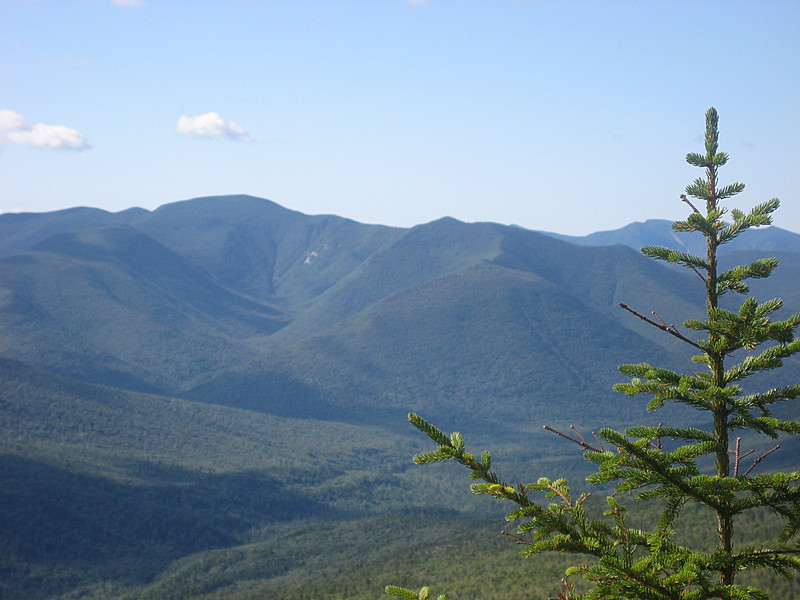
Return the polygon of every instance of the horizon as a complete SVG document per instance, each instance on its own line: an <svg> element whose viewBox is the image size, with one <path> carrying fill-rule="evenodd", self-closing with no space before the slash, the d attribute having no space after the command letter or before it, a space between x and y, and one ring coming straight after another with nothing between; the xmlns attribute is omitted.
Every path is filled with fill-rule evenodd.
<svg viewBox="0 0 800 600"><path fill-rule="evenodd" d="M774 225L800 233L800 115L794 99L800 95L800 4L771 0L760 3L680 0L666 4L610 0L598 3L537 0L348 0L169 2L154 0L8 0L0 5L0 79L0 212L46 212L83 205L115 212L137 206L150 210L172 202L242 190L306 214L336 214L362 222L405 228L449 216L465 222L492 222L575 236L618 229L632 222L687 217L679 195L702 171L683 162L686 153L702 151L705 110L714 105L720 114L720 149L732 158L720 174L722 182L743 181L748 187L729 207L746 210L775 196L783 201Z"/></svg>
<svg viewBox="0 0 800 600"><path fill-rule="evenodd" d="M517 223L499 223L495 221L465 221L449 215L444 215L432 220L405 226L390 225L383 223L369 223L344 215L332 213L305 213L275 202L271 199L247 194L227 194L223 195L202 196L169 202L155 207L151 209L140 206L131 206L117 210L109 210L99 207L78 205L49 211L19 211L0 213L0 217L7 215L29 215L42 214L79 209L99 210L113 214L123 213L132 210L143 210L151 213L162 207L172 204L212 198L217 198L221 199L244 196L273 203L286 210L298 212L307 216L334 216L366 225L375 225L405 229L427 224L437 220L450 218L466 223L491 223L513 227L519 227L527 230L571 238L581 238L600 233L608 233L620 230L630 226L645 224L653 221L669 223L673 220L655 217L631 221L613 229L600 229L581 235L573 235L551 230L529 228ZM767 229L774 227L799 236L800 232L791 230L776 224L759 227L754 230Z"/></svg>

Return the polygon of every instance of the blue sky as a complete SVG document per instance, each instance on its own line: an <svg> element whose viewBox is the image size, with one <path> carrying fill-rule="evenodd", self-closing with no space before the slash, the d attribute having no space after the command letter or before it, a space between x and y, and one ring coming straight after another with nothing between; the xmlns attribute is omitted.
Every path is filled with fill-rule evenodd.
<svg viewBox="0 0 800 600"><path fill-rule="evenodd" d="M742 209L775 196L783 201L775 224L800 233L800 1L339 0L0 0L0 212L53 210L78 205L120 210L133 206L149 208L198 196L243 193L264 197L307 214L331 213L370 223L409 226L449 215L465 221L491 221L578 235L652 218L679 219L687 215L678 195L701 171L684 164L685 153L702 150L703 112L714 105L721 116L721 148L732 156L722 182L743 181L748 188L730 204Z"/></svg>

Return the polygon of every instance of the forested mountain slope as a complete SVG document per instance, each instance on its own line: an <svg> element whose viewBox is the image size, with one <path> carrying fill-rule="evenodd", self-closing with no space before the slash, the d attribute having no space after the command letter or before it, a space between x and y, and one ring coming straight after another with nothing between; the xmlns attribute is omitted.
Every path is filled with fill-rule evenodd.
<svg viewBox="0 0 800 600"><path fill-rule="evenodd" d="M294 547L298 553L314 552L313 524L323 519L334 530L357 531L362 518L368 531L379 532L397 511L484 517L493 508L449 489L451 479L414 468L409 459L426 445L404 422L407 411L417 411L449 430L464 430L477 445L492 435L504 441L492 448L498 462L519 471L519 477L581 473L574 449L541 429L545 423L564 428L573 423L585 431L647 420L640 402L611 392L619 363L644 360L667 366L684 362L689 354L681 344L618 308L620 302L679 324L701 312L698 277L644 258L614 235L614 245L589 247L520 228L445 218L406 229L363 224L333 215L308 216L247 195L178 201L153 211L132 209L118 213L82 208L39 214L0 214L0 470L2 477L0 556L5 598L147 597L161 572L173 598L193 597L185 572L216 589L197 569L215 551L251 574L247 543L291 561L275 540L306 528ZM800 260L791 234L770 227L755 245L744 246L724 259L750 261L768 248L784 262L775 277L752 285L759 299L781 295L790 309L800 310ZM241 591L233 579L211 597L234 597ZM357 542L361 554L378 541L366 533ZM800 381L800 364L790 363L784 375ZM291 569L266 570L257 576L265 581Z"/></svg>

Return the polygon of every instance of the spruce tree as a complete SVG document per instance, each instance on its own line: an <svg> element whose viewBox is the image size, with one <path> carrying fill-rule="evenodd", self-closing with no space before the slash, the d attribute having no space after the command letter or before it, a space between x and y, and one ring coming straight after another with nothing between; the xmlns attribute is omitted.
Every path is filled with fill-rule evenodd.
<svg viewBox="0 0 800 600"><path fill-rule="evenodd" d="M761 435L773 438L800 433L800 422L781 419L771 413L776 404L796 399L800 394L800 384L757 391L744 388L743 381L752 375L778 368L784 359L800 351L800 339L795 339L800 313L775 321L772 316L782 305L780 298L760 302L748 296L735 311L719 306L724 294L750 294L746 280L768 277L779 263L772 257L722 271L718 262L718 249L752 227L768 225L780 202L775 198L744 212L735 208L729 212L720 204L744 190L744 184L719 185L717 172L728 160L728 155L718 150L718 114L713 107L706 112L705 153L688 153L685 161L704 170L706 176L696 179L680 197L692 210L687 219L673 223L674 231L704 235L707 249L705 257L657 246L643 247L644 255L688 268L702 280L706 303L704 320L687 320L683 331L622 304L622 308L681 340L691 351L695 369L682 373L644 363L623 365L618 369L631 380L613 387L626 395L647 397L650 412L670 402L699 413L705 426L637 426L626 430L600 429L596 442L550 429L580 445L585 458L597 466L587 482L613 488L602 516L590 516L586 493L575 496L564 479L540 478L536 483L509 485L494 472L488 451L477 457L467 452L460 433L448 436L416 414L409 414L409 421L438 445L438 449L414 457L417 464L454 460L471 470L473 492L511 501L516 507L506 518L519 524L515 536L528 557L545 551L584 555L567 573L583 580L584 592L565 579L561 600L644 600L763 599L769 596L760 589L737 582L738 573L766 567L788 578L800 569L800 546L795 538L800 526L800 472L770 472L768 452L742 452L741 441L753 445ZM715 549L682 546L675 531L679 518L690 503L713 513ZM781 521L782 531L768 548L733 544L735 527L755 511L770 511ZM649 529L633 528L623 499L631 497L658 504L660 517ZM424 587L419 593L389 585L388 593L409 600L428 598L430 591Z"/></svg>

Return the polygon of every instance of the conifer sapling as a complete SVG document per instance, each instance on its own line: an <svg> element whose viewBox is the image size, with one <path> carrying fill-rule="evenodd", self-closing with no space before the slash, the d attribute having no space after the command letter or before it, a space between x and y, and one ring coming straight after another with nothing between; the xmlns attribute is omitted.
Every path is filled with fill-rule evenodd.
<svg viewBox="0 0 800 600"><path fill-rule="evenodd" d="M696 273L705 295L705 319L685 321L683 332L654 313L654 319L623 303L622 308L681 341L691 350L696 367L684 374L645 363L622 365L619 370L631 379L613 388L628 395L649 397L649 412L671 402L700 413L705 426L636 426L620 432L608 428L599 430L597 444L548 428L579 445L596 470L587 480L593 484L615 485L602 518L589 516L586 492L575 496L564 479L539 478L535 483L508 485L493 471L489 452L478 458L465 451L464 439L457 432L449 436L414 413L408 420L437 444L438 449L414 457L418 464L454 460L471 470L472 491L512 502L517 506L506 518L518 524L515 539L524 546L523 556L554 551L585 556L566 572L579 577L587 590L578 592L574 584L565 580L560 600L735 600L768 599L766 591L736 582L739 573L766 567L788 578L800 570L800 545L795 541L800 525L800 472L769 472L765 459L780 446L759 454L741 451L741 438L753 445L759 436L775 437L800 434L800 422L782 419L772 413L774 406L800 397L800 384L753 391L742 384L747 377L781 367L785 358L800 352L800 339L795 339L800 313L775 321L772 316L782 305L780 298L761 302L748 296L735 311L720 306L721 296L750 293L746 280L768 277L779 263L772 257L721 271L717 250L750 228L768 225L780 202L775 198L746 211L724 208L722 203L745 189L742 183L719 185L718 170L728 162L728 155L718 150L718 114L713 107L706 112L705 153L688 153L685 161L705 171L680 197L692 211L686 219L673 224L674 231L704 235L706 243L705 257L658 246L645 246L644 255L684 267ZM700 549L680 544L674 526L688 504L699 505L714 514L715 549ZM768 548L734 544L733 535L738 522L754 511L770 511L782 521L782 532ZM624 497L660 503L660 518L648 531L631 527ZM396 597L425 600L430 592L426 587L419 593L389 585L387 591Z"/></svg>

